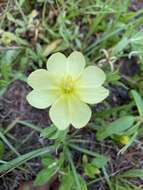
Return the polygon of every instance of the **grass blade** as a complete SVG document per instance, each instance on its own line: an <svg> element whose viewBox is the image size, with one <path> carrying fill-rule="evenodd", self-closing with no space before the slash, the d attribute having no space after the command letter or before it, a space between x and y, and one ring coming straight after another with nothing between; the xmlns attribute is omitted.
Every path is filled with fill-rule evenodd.
<svg viewBox="0 0 143 190"><path fill-rule="evenodd" d="M34 158L45 154L53 151L52 147L43 147L45 148L41 148L37 150L35 150L29 153L19 156L19 157L12 160L2 165L0 165L0 173L7 172L5 171L11 170L30 160Z"/></svg>

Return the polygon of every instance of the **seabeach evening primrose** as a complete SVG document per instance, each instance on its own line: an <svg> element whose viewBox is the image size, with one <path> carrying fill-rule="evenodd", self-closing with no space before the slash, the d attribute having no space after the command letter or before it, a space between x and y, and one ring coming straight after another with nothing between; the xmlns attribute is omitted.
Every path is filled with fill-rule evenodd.
<svg viewBox="0 0 143 190"><path fill-rule="evenodd" d="M104 100L108 95L109 91L101 85L105 82L105 73L101 69L96 66L89 66L85 68L85 61L84 56L79 52L75 51L67 57L63 54L58 52L53 54L48 60L47 65L47 69L39 69L31 73L28 78L28 83L33 89L27 96L28 101L32 106L36 108L43 109L47 108L51 106L49 113L50 118L54 124L58 127L59 130L63 130L67 128L71 124L76 128L81 128L85 126L89 121L91 117L91 110L88 104L96 104Z"/></svg>

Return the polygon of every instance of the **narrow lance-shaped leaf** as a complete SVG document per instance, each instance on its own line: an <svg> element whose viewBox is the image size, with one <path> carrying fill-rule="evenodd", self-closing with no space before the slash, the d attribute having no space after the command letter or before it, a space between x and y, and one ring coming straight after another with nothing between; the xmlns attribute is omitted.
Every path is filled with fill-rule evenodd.
<svg viewBox="0 0 143 190"><path fill-rule="evenodd" d="M132 116L124 116L119 119L113 122L107 126L104 126L99 129L96 135L98 140L102 140L108 137L113 135L114 134L119 134L128 129L132 126L135 120L136 119Z"/></svg>
<svg viewBox="0 0 143 190"><path fill-rule="evenodd" d="M35 186L39 186L43 185L51 180L51 178L55 175L58 170L58 166L56 164L54 165L52 166L54 167L48 167L41 170L38 174L35 181L34 180L34 184Z"/></svg>
<svg viewBox="0 0 143 190"><path fill-rule="evenodd" d="M143 169L131 169L121 174L122 177L143 177Z"/></svg>
<svg viewBox="0 0 143 190"><path fill-rule="evenodd" d="M114 47L112 52L114 56L115 55L118 53L119 53L125 49L129 43L129 39L126 37L125 37L120 41L119 41L115 47Z"/></svg>
<svg viewBox="0 0 143 190"><path fill-rule="evenodd" d="M32 151L26 154L19 156L19 157L12 160L4 164L0 165L0 173L5 172L9 170L13 169L20 166L20 165L25 163L29 160L31 160L31 159L45 154L49 152L53 151L52 147L43 147L45 148L41 148L37 150Z"/></svg>
<svg viewBox="0 0 143 190"><path fill-rule="evenodd" d="M141 117L142 115L143 117L143 100L138 92L134 90L131 90L131 93L133 97L135 102L138 109L138 111Z"/></svg>

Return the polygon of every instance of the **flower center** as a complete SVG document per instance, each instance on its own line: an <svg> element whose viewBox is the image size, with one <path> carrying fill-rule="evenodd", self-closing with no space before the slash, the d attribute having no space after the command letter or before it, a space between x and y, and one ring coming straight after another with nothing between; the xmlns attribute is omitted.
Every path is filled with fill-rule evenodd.
<svg viewBox="0 0 143 190"><path fill-rule="evenodd" d="M74 92L74 82L71 76L66 76L62 82L61 87L62 93L66 94L70 94Z"/></svg>

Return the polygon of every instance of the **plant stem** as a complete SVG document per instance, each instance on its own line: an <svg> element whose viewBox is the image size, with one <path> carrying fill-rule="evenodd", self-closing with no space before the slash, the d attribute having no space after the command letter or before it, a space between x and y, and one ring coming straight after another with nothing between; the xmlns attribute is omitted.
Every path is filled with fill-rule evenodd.
<svg viewBox="0 0 143 190"><path fill-rule="evenodd" d="M71 155L69 150L65 151L67 152L68 159L71 165L71 166L75 180L75 181L77 185L77 190L81 190L81 186L79 180L78 181L78 176L76 170L76 169L73 162L72 155Z"/></svg>

